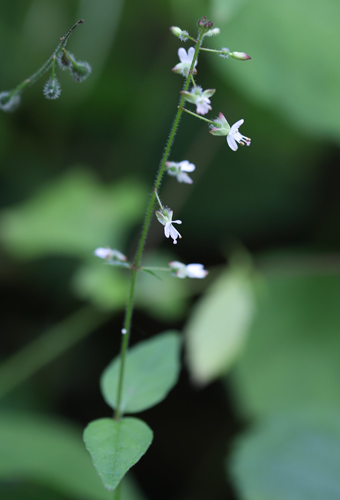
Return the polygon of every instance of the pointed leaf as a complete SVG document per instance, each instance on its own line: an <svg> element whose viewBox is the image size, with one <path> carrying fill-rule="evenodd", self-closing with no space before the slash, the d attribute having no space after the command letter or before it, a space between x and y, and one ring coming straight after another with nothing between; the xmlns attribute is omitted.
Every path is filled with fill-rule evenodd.
<svg viewBox="0 0 340 500"><path fill-rule="evenodd" d="M127 355L125 369L123 390L120 411L124 413L133 413L142 411L153 406L163 400L177 381L180 368L180 349L181 341L179 335L175 332L167 332L151 339L140 343L130 349ZM101 388L103 396L109 406L116 408L118 378L121 358L117 357L104 371L101 380Z"/></svg>
<svg viewBox="0 0 340 500"><path fill-rule="evenodd" d="M127 418L117 421L106 418L91 422L86 428L84 432L84 439L87 450L90 452L94 466L98 473L105 487L110 491L115 489L129 469L140 460L149 447L153 438L153 434L150 428L141 420L134 418Z"/></svg>

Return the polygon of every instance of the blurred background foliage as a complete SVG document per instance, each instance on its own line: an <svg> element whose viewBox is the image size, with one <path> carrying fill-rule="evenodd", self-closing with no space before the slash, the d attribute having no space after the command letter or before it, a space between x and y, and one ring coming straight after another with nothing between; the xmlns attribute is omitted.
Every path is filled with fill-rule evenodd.
<svg viewBox="0 0 340 500"><path fill-rule="evenodd" d="M197 82L205 88L216 88L211 115L223 112L231 124L244 117L242 132L252 138L252 146L233 153L222 138L212 137L203 123L184 115L171 155L173 162L188 159L197 165L191 188L165 178L161 197L183 221L183 238L176 248L164 239L159 224L154 221L149 233L144 263L162 266L170 260L204 263L211 271L205 282L140 275L132 339L134 344L169 328L184 329L186 344L181 380L165 402L142 415L157 437L125 485L124 500L156 499L333 500L340 498L339 449L340 374L339 249L340 69L335 57L339 48L338 24L340 9L338 0L285 0L174 0L138 2L134 0L15 0L2 0L0 23L0 91L9 90L42 65L71 25L81 17L86 21L70 38L68 50L92 65L92 76L80 85L58 72L63 91L58 101L46 101L42 94L43 80L24 92L21 107L13 114L0 113L0 229L2 321L0 380L0 493L3 500L32 499L108 499L81 441L81 430L91 419L111 415L99 392L99 376L118 351L128 283L126 273L103 265L92 256L95 247L110 245L133 257L147 200L178 101L182 80L171 72L180 44L167 29L175 24L195 35L197 20L205 14L221 29L221 36L208 40L210 47L244 51L253 57L248 63L222 59L213 54L200 54Z"/></svg>

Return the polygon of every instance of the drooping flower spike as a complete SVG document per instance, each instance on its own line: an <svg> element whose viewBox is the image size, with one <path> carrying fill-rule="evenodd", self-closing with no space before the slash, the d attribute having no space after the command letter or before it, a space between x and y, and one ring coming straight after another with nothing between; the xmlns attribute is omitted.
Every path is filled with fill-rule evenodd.
<svg viewBox="0 0 340 500"><path fill-rule="evenodd" d="M195 165L186 160L178 163L176 162L166 162L166 167L167 171L170 176L176 176L178 181L178 182L183 183L192 184L193 180L191 179L187 173L188 172L192 172L196 169Z"/></svg>
<svg viewBox="0 0 340 500"><path fill-rule="evenodd" d="M210 106L211 102L209 98L215 93L215 89L210 89L203 91L202 87L198 86L195 86L191 88L190 92L184 91L179 92L185 96L186 100L196 105L196 110L197 114L205 115L213 108Z"/></svg>
<svg viewBox="0 0 340 500"><path fill-rule="evenodd" d="M179 48L178 51L178 55L181 62L176 65L172 70L173 71L186 77L188 76L189 72L195 52L195 51L194 47L189 47L188 52L183 48ZM195 74L198 72L195 68L197 64L197 59L194 64L193 73Z"/></svg>
<svg viewBox="0 0 340 500"><path fill-rule="evenodd" d="M181 235L173 225L173 223L182 224L181 220L172 221L173 212L170 208L166 207L161 211L156 211L155 213L158 220L164 227L164 233L167 238L171 237L173 240L173 244L177 244L177 239L182 237Z"/></svg>
<svg viewBox="0 0 340 500"><path fill-rule="evenodd" d="M170 268L173 276L183 279L187 277L189 278L202 279L206 277L209 272L203 268L205 267L201 264L192 264L186 265L178 261L174 261L169 263Z"/></svg>
<svg viewBox="0 0 340 500"><path fill-rule="evenodd" d="M219 117L214 120L214 125L211 126L210 134L218 136L226 136L226 139L230 148L235 152L238 148L237 142L241 145L245 145L249 146L251 143L251 139L239 133L239 127L244 123L243 119L239 120L234 124L231 127L222 113L219 113Z"/></svg>

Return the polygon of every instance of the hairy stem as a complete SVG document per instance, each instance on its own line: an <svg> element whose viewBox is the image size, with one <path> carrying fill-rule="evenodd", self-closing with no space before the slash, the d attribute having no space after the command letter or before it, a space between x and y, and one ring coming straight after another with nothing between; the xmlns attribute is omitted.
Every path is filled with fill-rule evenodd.
<svg viewBox="0 0 340 500"><path fill-rule="evenodd" d="M79 20L68 32L65 36L60 39L60 42L53 53L38 71L37 71L28 78L26 79L11 91L11 95L16 94L23 90L26 86L30 86L34 84L42 75L52 67L54 61L62 50L66 45L69 38L75 28L80 24L84 24L84 20Z"/></svg>
<svg viewBox="0 0 340 500"><path fill-rule="evenodd" d="M178 108L170 133L157 175L153 191L151 195L147 210L141 237L138 247L131 278L129 295L126 310L124 328L127 333L123 336L120 357L120 369L118 383L118 387L116 407L114 418L118 421L122 413L120 409L124 377L125 361L129 342L135 290L137 272L142 256L145 244L146 238L152 215L156 198L156 193L160 186L163 174L165 169L165 165L170 153L183 110L185 96L181 95ZM199 49L203 39L203 32L200 32L195 48L195 51L190 70L186 78L183 91L188 90L195 62L198 59Z"/></svg>

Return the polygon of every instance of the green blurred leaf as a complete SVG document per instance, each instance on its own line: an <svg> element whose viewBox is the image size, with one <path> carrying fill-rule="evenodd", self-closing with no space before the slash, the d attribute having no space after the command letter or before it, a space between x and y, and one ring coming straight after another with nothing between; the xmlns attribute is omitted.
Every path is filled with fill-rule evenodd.
<svg viewBox="0 0 340 500"><path fill-rule="evenodd" d="M123 390L120 411L124 413L134 413L142 411L155 405L162 401L177 381L180 369L180 354L181 340L177 332L166 332L146 341L140 343L128 350L126 361ZM101 380L101 388L103 396L109 406L116 409L117 393L117 388L120 364L120 358L118 355L104 371Z"/></svg>
<svg viewBox="0 0 340 500"><path fill-rule="evenodd" d="M231 382L244 414L258 416L308 405L329 405L340 404L339 382L340 378L339 354L340 350L340 310L339 305L340 281L338 276L296 276L288 275L267 277L267 292L260 305L243 355L236 365Z"/></svg>
<svg viewBox="0 0 340 500"><path fill-rule="evenodd" d="M35 258L47 255L64 254L82 258L93 254L94 249L99 246L111 246L115 248L121 243L131 224L140 218L145 200L143 189L139 184L128 181L108 187L98 183L97 179L87 170L78 168L69 172L59 179L41 189L35 196L18 206L3 212L1 219L1 236L6 248L17 257L26 258Z"/></svg>
<svg viewBox="0 0 340 500"><path fill-rule="evenodd" d="M106 310L115 310L124 308L129 286L129 271L106 265L98 259L93 258L93 263L86 263L78 269L73 278L72 286L76 295L82 299L90 300L96 306ZM188 297L187 283L172 277L167 273L160 273L161 280L148 273L140 272L138 278L135 299L136 306L148 311L152 316L162 319L175 319L182 316L187 307ZM143 258L143 264L163 267L167 267L171 258L160 255Z"/></svg>
<svg viewBox="0 0 340 500"><path fill-rule="evenodd" d="M197 303L189 319L185 329L186 347L189 370L193 379L202 384L209 382L228 370L238 357L244 345L250 324L253 318L255 306L251 280L247 269L233 268L223 273L208 289L204 295Z"/></svg>
<svg viewBox="0 0 340 500"><path fill-rule="evenodd" d="M242 62L215 58L214 63L221 73L228 81L232 80L239 90L253 99L277 110L293 124L308 133L312 133L316 136L339 138L340 132L339 110L340 106L340 66L335 63L334 52L339 45L338 22L340 15L340 3L336 0L326 0L322 2L308 0L277 2L270 0L255 0L248 3L230 24L223 22L223 17L228 22L229 3L225 2L226 15L223 15L223 4L217 0L212 3L212 14L216 9L216 4L219 5L220 16L217 20L222 34L208 42L217 48L224 46L237 51L245 51L251 55L252 61ZM239 117L226 117L233 122Z"/></svg>
<svg viewBox="0 0 340 500"><path fill-rule="evenodd" d="M340 496L340 410L330 412L305 412L297 414L286 414L266 420L263 424L254 430L247 433L240 439L233 454L231 468L242 499L249 500L338 500Z"/></svg>
<svg viewBox="0 0 340 500"><path fill-rule="evenodd" d="M70 425L58 420L31 414L8 412L1 412L0 417L0 480L18 480L36 483L48 486L70 497L81 500L110 500L112 496L103 487L92 465L81 439L81 431ZM123 496L123 500L138 500L139 496L134 494L133 486L127 485L126 491Z"/></svg>
<svg viewBox="0 0 340 500"><path fill-rule="evenodd" d="M117 421L107 418L97 420L90 423L86 428L84 432L84 440L87 448L91 455L95 467L105 487L110 491L115 489L129 469L140 460L149 447L153 438L153 434L150 428L141 420L134 418L127 418Z"/></svg>
<svg viewBox="0 0 340 500"><path fill-rule="evenodd" d="M113 266L106 265L96 257L96 261L81 266L75 274L72 281L72 287L76 295L81 299L90 300L93 304L101 309L108 310L118 310L124 308L126 302L126 298L128 294L129 280L129 273L125 270L119 269Z"/></svg>

